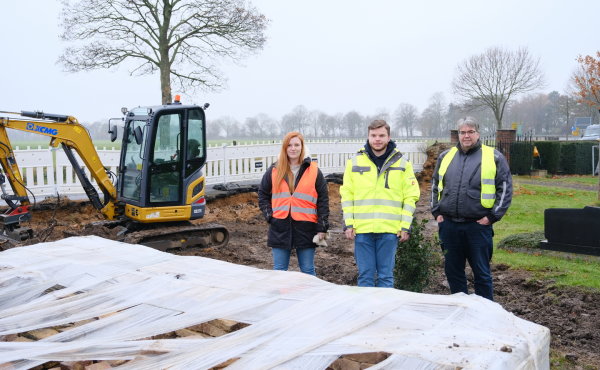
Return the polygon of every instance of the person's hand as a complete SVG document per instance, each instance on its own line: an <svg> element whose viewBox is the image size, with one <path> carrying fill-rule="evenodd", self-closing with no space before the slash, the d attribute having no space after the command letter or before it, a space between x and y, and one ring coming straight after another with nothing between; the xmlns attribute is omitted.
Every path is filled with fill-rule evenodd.
<svg viewBox="0 0 600 370"><path fill-rule="evenodd" d="M410 236L410 234L408 232L404 231L399 231L397 234L398 237L400 242L404 242L408 240Z"/></svg>
<svg viewBox="0 0 600 370"><path fill-rule="evenodd" d="M487 217L488 216L484 216L484 217L478 220L477 221L478 224L483 225L490 225L491 223Z"/></svg>
<svg viewBox="0 0 600 370"><path fill-rule="evenodd" d="M317 233L319 240L324 240L326 237L326 233L324 232L319 232Z"/></svg>
<svg viewBox="0 0 600 370"><path fill-rule="evenodd" d="M355 232L353 228L347 228L344 232L347 239L352 240L354 240L355 236Z"/></svg>
<svg viewBox="0 0 600 370"><path fill-rule="evenodd" d="M439 224L440 223L444 221L444 217L442 215L438 215L436 218L436 220Z"/></svg>

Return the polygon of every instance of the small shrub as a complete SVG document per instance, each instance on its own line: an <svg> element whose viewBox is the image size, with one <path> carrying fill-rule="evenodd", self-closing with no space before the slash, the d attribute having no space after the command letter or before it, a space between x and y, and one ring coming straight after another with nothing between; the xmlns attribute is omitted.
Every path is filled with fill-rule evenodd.
<svg viewBox="0 0 600 370"><path fill-rule="evenodd" d="M422 292L424 288L428 285L435 269L436 265L439 265L441 258L438 252L439 248L439 244L436 237L427 237L423 233L428 220L417 221L415 217L411 226L411 232L409 240L398 244L394 268L395 288L415 292Z"/></svg>
<svg viewBox="0 0 600 370"><path fill-rule="evenodd" d="M511 235L503 239L499 242L497 246L499 249L512 250L535 249L539 249L539 244L541 240L545 239L544 231L536 231L534 232L522 233Z"/></svg>

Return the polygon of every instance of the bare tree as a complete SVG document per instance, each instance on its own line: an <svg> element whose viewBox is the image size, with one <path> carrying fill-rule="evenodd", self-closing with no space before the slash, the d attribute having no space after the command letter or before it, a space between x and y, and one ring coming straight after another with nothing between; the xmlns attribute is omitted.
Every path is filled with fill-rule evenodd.
<svg viewBox="0 0 600 370"><path fill-rule="evenodd" d="M421 114L420 124L423 135L430 136L441 136L442 133L447 135L449 129L446 116L447 110L444 94L440 92L435 92L429 100L429 104Z"/></svg>
<svg viewBox="0 0 600 370"><path fill-rule="evenodd" d="M172 82L183 92L195 88L217 89L223 86L224 79L216 66L222 58L238 62L250 53L261 49L266 41L264 33L269 20L244 0L81 0L73 3L68 0L64 0L61 16L63 32L62 40L80 42L75 46L67 47L59 61L67 71L72 72L112 68L126 61L133 62L130 74L135 75L152 74L159 70L163 104L171 101Z"/></svg>
<svg viewBox="0 0 600 370"><path fill-rule="evenodd" d="M355 138L360 137L363 133L362 128L364 128L366 132L366 125L364 124L364 120L363 116L359 113L355 111L350 111L343 116L342 121L343 125L343 129L347 132L347 135L351 138Z"/></svg>
<svg viewBox="0 0 600 370"><path fill-rule="evenodd" d="M539 59L533 59L526 48L521 48L515 51L510 51L495 47L487 50L482 54L473 56L457 66L457 73L452 84L454 93L466 100L464 104L470 104L473 108L488 107L492 110L496 120L497 129L502 129L502 119L508 102L516 95L537 89L544 85L544 78L539 66Z"/></svg>
<svg viewBox="0 0 600 370"><path fill-rule="evenodd" d="M414 129L418 120L418 112L417 108L413 105L408 103L401 103L398 107L395 112L395 122L399 127L403 127L405 130L406 136L414 136ZM401 134L401 130L399 130L399 134Z"/></svg>
<svg viewBox="0 0 600 370"><path fill-rule="evenodd" d="M310 124L310 114L307 108L303 105L298 105L289 113L283 116L281 122L281 126L284 134L293 131L298 131L307 136L307 129Z"/></svg>

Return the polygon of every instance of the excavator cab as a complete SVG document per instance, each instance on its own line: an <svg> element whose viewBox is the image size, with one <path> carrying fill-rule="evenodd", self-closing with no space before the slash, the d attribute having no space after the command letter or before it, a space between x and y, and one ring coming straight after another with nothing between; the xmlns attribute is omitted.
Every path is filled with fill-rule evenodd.
<svg viewBox="0 0 600 370"><path fill-rule="evenodd" d="M117 187L119 201L125 203L125 216L138 222L146 223L191 220L203 217L205 210L204 187L204 177L201 170L206 161L205 115L202 107L194 105L184 105L176 103L168 105L136 108L126 113Z"/></svg>

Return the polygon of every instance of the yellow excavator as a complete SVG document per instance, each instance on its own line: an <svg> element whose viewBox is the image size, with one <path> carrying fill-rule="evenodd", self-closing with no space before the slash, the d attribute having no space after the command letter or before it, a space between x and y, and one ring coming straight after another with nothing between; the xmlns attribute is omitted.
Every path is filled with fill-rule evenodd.
<svg viewBox="0 0 600 370"><path fill-rule="evenodd" d="M0 111L11 116L0 117L0 179L1 197L9 207L0 217L0 230L2 237L22 242L33 237L33 230L22 223L31 219L32 203L29 196L34 194L25 186L6 130L18 130L50 137L50 147L62 147L92 205L106 217L106 227L120 226L120 240L131 243L142 244L161 250L194 246L205 247L217 247L227 245L229 238L228 230L221 225L209 223L192 224L188 221L202 218L205 213L205 179L202 170L206 160L206 130L205 109L209 106L182 105L177 95L173 104L139 107L129 110L122 108L123 133L119 167L116 175L102 164L88 131L73 116L30 111L12 112ZM113 142L118 138L118 126L111 118L109 122L109 133ZM87 176L86 169L103 194L102 198ZM5 181L11 185L12 193L6 192ZM75 153L82 159L84 167L78 162Z"/></svg>

